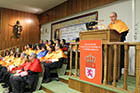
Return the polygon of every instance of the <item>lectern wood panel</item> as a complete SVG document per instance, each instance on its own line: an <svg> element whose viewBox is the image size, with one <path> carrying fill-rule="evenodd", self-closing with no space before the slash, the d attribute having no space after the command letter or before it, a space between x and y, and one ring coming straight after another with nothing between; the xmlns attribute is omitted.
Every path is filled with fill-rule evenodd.
<svg viewBox="0 0 140 93"><path fill-rule="evenodd" d="M101 30L91 31L93 30L90 31L80 32L80 40L102 40L103 43L108 42L120 41L120 37L119 32L118 34L115 30L111 30L107 29L105 30Z"/></svg>

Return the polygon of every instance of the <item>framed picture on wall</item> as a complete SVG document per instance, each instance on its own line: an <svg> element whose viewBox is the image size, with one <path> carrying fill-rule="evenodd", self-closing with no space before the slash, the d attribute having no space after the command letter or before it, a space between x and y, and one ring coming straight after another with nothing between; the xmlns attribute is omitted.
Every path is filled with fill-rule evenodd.
<svg viewBox="0 0 140 93"><path fill-rule="evenodd" d="M59 39L60 39L60 29L56 29L54 32L54 40Z"/></svg>
<svg viewBox="0 0 140 93"><path fill-rule="evenodd" d="M59 39L63 39L67 38L71 39L73 38L70 38L67 36L65 38L61 38L63 35L62 34L66 35L69 34L73 34L71 33L75 34L79 34L80 31L81 30L88 30L87 25L88 24L91 22L98 20L98 12L96 11L91 13L90 13L74 17L64 20L56 22L51 24L51 39L54 40ZM72 36L68 35L71 37L76 36L74 37L79 37L76 35L70 35ZM65 32L65 33L64 33L60 32L63 30L63 32L65 28ZM86 26L87 29L84 28L86 27L80 27L82 26ZM75 28L79 28L80 30L78 31L79 30ZM66 32L68 31L68 33L66 33Z"/></svg>

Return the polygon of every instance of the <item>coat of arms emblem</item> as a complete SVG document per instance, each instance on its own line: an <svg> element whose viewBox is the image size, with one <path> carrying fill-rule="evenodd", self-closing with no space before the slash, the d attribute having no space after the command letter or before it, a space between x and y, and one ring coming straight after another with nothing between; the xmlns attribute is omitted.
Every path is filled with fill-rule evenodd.
<svg viewBox="0 0 140 93"><path fill-rule="evenodd" d="M89 67L87 67L86 66L85 71L87 78L92 79L95 77L95 68L96 67L92 66L94 63L96 59L96 57L91 55L87 55L89 56L86 56L86 64L91 64L87 66Z"/></svg>

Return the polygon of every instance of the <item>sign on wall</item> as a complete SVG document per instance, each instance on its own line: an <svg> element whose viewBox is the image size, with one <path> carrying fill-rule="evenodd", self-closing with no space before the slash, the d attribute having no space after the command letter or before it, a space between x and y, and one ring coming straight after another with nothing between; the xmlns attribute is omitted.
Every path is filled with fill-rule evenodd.
<svg viewBox="0 0 140 93"><path fill-rule="evenodd" d="M97 11L95 12L86 14L78 16L64 20L51 24L51 39L53 39L54 40L60 38L58 39L63 38L60 36L64 36L60 34L61 32L59 31L63 30L64 31L64 29L68 29L66 30L65 31L70 31L70 30L74 32L74 29L76 32L78 28L82 26L84 27L82 28L84 28L86 23L88 23L92 21L94 21L98 19L98 12ZM59 33L55 35L55 34L58 30L59 32ZM84 30L86 29L82 29Z"/></svg>
<svg viewBox="0 0 140 93"><path fill-rule="evenodd" d="M102 77L102 44L101 40L81 40L80 43L80 79L83 80L97 84L101 85Z"/></svg>
<svg viewBox="0 0 140 93"><path fill-rule="evenodd" d="M67 27L60 29L60 39L64 39L68 42L71 42L69 41L74 40L79 37L79 32L84 31L88 30L87 29L85 24L78 24L80 25L76 25Z"/></svg>

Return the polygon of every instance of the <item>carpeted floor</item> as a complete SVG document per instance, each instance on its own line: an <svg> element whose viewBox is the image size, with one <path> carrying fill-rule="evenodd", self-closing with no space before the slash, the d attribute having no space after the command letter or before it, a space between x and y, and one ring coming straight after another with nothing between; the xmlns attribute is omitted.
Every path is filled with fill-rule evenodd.
<svg viewBox="0 0 140 93"><path fill-rule="evenodd" d="M2 85L0 82L0 93L4 93L5 89L4 88L3 89L1 85Z"/></svg>
<svg viewBox="0 0 140 93"><path fill-rule="evenodd" d="M52 81L48 83L43 83L42 86L48 90L49 90L55 93L80 93L80 92L75 90L68 87L68 85L60 81Z"/></svg>
<svg viewBox="0 0 140 93"><path fill-rule="evenodd" d="M136 85L136 77L130 76L128 76L127 79L128 90L135 91ZM124 78L124 76L122 76L120 81L117 83L117 87L119 88L123 88Z"/></svg>

